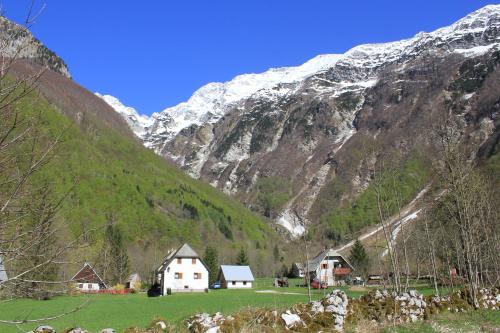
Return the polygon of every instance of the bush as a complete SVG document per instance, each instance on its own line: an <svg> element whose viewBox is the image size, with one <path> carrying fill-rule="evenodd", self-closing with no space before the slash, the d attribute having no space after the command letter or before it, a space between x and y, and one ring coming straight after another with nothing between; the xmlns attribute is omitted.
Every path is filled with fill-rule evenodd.
<svg viewBox="0 0 500 333"><path fill-rule="evenodd" d="M120 291L125 290L125 285L119 283L117 284L116 285L111 288L116 291Z"/></svg>

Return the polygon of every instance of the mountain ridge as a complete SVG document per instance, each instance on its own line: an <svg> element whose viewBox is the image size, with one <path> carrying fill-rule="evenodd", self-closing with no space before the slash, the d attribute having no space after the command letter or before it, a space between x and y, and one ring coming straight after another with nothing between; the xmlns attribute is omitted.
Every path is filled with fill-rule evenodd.
<svg viewBox="0 0 500 333"><path fill-rule="evenodd" d="M10 19L0 16L0 41L2 56L19 59L28 59L38 64L71 79L71 75L65 62L51 50L45 46L42 42L35 38L27 28L9 20Z"/></svg>
<svg viewBox="0 0 500 333"><path fill-rule="evenodd" d="M500 5L488 5L447 26L437 29L431 32L419 32L413 37L397 41L371 44L362 44L354 47L341 54L322 54L315 57L298 66L272 68L260 73L241 74L226 82L211 82L196 90L189 100L155 113L151 117L137 114L147 121L141 123L145 128L140 128L137 135L146 142L147 146L157 149L145 136L147 132L146 128L152 127L154 122L163 122L170 123L184 111L190 112L189 108L197 109L197 103L201 104L200 108L209 109L201 113L194 112L197 117L191 117L193 112L183 119L192 121L180 122L180 126L175 127L172 134L166 134L167 140L169 140L183 129L193 125L199 125L206 121L218 121L217 116L223 115L210 109L218 106L214 104L232 104L249 97L260 90L273 88L280 84L291 83L305 79L320 72L325 71L341 62L348 63L357 67L377 67L384 63L391 62L398 59L398 53L405 53L409 47L416 48L428 42L434 38L448 37L446 41L458 42L460 35L472 32L484 32L488 25L485 21L491 14L497 21L493 26L499 28L498 17ZM497 42L464 49L455 48L456 53L476 55L487 52L491 47L498 47L499 39ZM365 87L370 87L376 83L372 80L353 82ZM364 57L374 55L379 55L374 59L363 62ZM163 129L156 125L155 134L160 134ZM245 85L250 85L254 79L257 83L245 90ZM209 113L213 113L216 118L210 119ZM457 42L455 46L462 45ZM206 100L200 102L199 99Z"/></svg>
<svg viewBox="0 0 500 333"><path fill-rule="evenodd" d="M225 83L211 83L197 90L189 100L152 116L152 123L141 136L145 146L174 162L195 178L201 178L286 227L294 237L303 234L311 223L317 223L343 202L353 200L370 185L370 170L383 153L400 151L407 160L414 150L429 150L430 119L450 110L449 104L459 108L454 117L461 118L464 112L474 120L465 121L465 132L473 131L472 136L494 135L497 127L495 115L474 115L481 102L469 96L496 94L481 90L483 83L494 80L500 40L500 5L489 5L474 12L452 24L429 33L418 33L412 38L388 43L359 45L341 55L318 56L298 67L275 69L259 74L241 75ZM269 209L262 199L262 181L287 184L287 199ZM329 209L320 201L329 196L339 181L346 190ZM362 158L352 156L362 150L367 141L381 146L376 154ZM278 73L286 78L278 83L274 79L261 83L262 78L272 77ZM484 69L485 74L469 68L471 62ZM494 100L488 99L488 107L495 109ZM479 147L482 143L471 139L471 144ZM257 80L257 84L248 87L250 80ZM360 165L346 164L351 159ZM478 126L475 121L490 125ZM422 130L415 134L415 126ZM397 146L392 140L403 142ZM420 189L412 189L415 196ZM176 112L182 115L176 120Z"/></svg>

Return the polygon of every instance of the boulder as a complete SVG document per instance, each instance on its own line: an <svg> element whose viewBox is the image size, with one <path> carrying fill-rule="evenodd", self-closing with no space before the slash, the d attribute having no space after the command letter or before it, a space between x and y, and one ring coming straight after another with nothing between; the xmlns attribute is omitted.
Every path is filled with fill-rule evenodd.
<svg viewBox="0 0 500 333"><path fill-rule="evenodd" d="M104 329L103 329L99 332L102 333L116 333L116 331L112 328L106 328Z"/></svg>
<svg viewBox="0 0 500 333"><path fill-rule="evenodd" d="M89 331L78 327L79 328L74 328L69 330L69 331L66 332L69 333L89 333Z"/></svg>
<svg viewBox="0 0 500 333"><path fill-rule="evenodd" d="M295 327L300 324L303 324L303 322L300 317L299 315L291 313L290 311L287 311L281 315L281 317L284 321L287 328L291 328Z"/></svg>
<svg viewBox="0 0 500 333"><path fill-rule="evenodd" d="M50 326L46 325L40 325L32 332L37 333L57 333L55 329Z"/></svg>

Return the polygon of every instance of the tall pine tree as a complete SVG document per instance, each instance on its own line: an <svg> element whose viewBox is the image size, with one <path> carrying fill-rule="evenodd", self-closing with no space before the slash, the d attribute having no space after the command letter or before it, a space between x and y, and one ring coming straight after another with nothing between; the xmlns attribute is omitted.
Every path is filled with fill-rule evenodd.
<svg viewBox="0 0 500 333"><path fill-rule="evenodd" d="M362 276L366 276L369 268L370 261L367 253L364 247L358 238L351 249L349 260L352 265L353 265L358 274Z"/></svg>
<svg viewBox="0 0 500 333"><path fill-rule="evenodd" d="M218 273L219 267L218 260L218 256L217 249L213 247L209 246L207 246L205 250L204 259L204 263L206 264L209 271L209 283L211 284L216 281Z"/></svg>
<svg viewBox="0 0 500 333"><path fill-rule="evenodd" d="M249 265L249 262L247 254L244 248L241 248L241 249L237 256L236 261L236 265L245 266L245 265Z"/></svg>

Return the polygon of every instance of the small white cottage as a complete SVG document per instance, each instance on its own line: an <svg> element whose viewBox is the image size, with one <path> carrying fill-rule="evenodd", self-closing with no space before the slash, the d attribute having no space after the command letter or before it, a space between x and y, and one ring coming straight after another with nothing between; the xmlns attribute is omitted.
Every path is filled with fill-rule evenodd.
<svg viewBox="0 0 500 333"><path fill-rule="evenodd" d="M95 270L89 263L85 263L82 269L75 274L72 279L75 283L75 287L82 292L98 292L99 290L106 289L107 287L103 280L100 277Z"/></svg>
<svg viewBox="0 0 500 333"><path fill-rule="evenodd" d="M187 243L176 250L170 252L165 258L163 262L157 270L157 281L161 287L161 294L166 296L169 292L202 292L208 290L208 269L199 256Z"/></svg>
<svg viewBox="0 0 500 333"><path fill-rule="evenodd" d="M225 265L221 265L219 272L218 279L221 284L221 288L233 289L242 288L252 288L252 284L254 280L253 275L249 266L241 266Z"/></svg>
<svg viewBox="0 0 500 333"><path fill-rule="evenodd" d="M8 280L8 277L6 272L5 267L3 263L3 259L0 255L0 283Z"/></svg>

